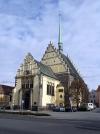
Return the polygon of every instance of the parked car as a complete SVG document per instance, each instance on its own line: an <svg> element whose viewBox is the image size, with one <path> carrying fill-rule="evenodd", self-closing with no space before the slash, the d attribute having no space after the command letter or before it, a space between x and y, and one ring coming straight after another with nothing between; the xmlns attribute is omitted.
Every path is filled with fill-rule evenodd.
<svg viewBox="0 0 100 134"><path fill-rule="evenodd" d="M75 106L72 107L73 112L76 112L77 111L77 107Z"/></svg>
<svg viewBox="0 0 100 134"><path fill-rule="evenodd" d="M0 109L2 109L2 106L0 104Z"/></svg>
<svg viewBox="0 0 100 134"><path fill-rule="evenodd" d="M72 109L70 106L64 107L58 106L60 107L57 107L53 108L53 112L73 112L71 111L76 112L77 111L77 107L73 106Z"/></svg>
<svg viewBox="0 0 100 134"><path fill-rule="evenodd" d="M90 111L94 109L94 104L92 103L85 103L84 105L87 109L88 110Z"/></svg>
<svg viewBox="0 0 100 134"><path fill-rule="evenodd" d="M1 107L0 108L2 110L6 108L3 106Z"/></svg>
<svg viewBox="0 0 100 134"><path fill-rule="evenodd" d="M65 112L76 112L77 111L77 107L73 106L72 105L72 109L71 106L67 106L66 108L65 106Z"/></svg>
<svg viewBox="0 0 100 134"><path fill-rule="evenodd" d="M65 112L65 107L59 107L61 106L53 108L53 112Z"/></svg>
<svg viewBox="0 0 100 134"><path fill-rule="evenodd" d="M94 103L94 109L97 107Z"/></svg>

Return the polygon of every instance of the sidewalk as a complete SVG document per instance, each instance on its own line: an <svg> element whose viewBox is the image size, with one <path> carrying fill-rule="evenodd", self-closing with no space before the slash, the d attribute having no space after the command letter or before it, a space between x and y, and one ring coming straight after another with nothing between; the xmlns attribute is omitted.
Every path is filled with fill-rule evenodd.
<svg viewBox="0 0 100 134"><path fill-rule="evenodd" d="M100 120L100 112L97 113L96 111L95 113L96 109L95 111L90 111L82 112L76 111L78 112L59 112L45 111L39 111L39 113L43 113L51 115L52 116L40 116L42 117L39 116L37 117L42 118L49 118L64 119L80 119L95 120ZM23 110L6 110L4 111L12 112L26 112L37 113L37 111ZM100 109L97 109L98 112L100 110ZM1 110L3 111L5 110Z"/></svg>

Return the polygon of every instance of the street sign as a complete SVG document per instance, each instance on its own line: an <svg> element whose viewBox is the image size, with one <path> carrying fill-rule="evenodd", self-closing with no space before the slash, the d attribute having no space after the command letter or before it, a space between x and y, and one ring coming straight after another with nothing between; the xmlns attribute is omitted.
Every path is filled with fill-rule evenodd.
<svg viewBox="0 0 100 134"><path fill-rule="evenodd" d="M22 100L22 104L24 104L24 100Z"/></svg>
<svg viewBox="0 0 100 134"><path fill-rule="evenodd" d="M72 97L69 97L69 101L72 101Z"/></svg>

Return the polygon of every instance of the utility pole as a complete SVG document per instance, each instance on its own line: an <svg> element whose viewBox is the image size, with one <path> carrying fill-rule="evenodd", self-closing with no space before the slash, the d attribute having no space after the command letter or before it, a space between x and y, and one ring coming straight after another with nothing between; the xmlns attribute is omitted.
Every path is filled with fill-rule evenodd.
<svg viewBox="0 0 100 134"><path fill-rule="evenodd" d="M39 74L38 77L38 102L37 109L37 113L39 113L40 100L40 94L41 82L41 74Z"/></svg>

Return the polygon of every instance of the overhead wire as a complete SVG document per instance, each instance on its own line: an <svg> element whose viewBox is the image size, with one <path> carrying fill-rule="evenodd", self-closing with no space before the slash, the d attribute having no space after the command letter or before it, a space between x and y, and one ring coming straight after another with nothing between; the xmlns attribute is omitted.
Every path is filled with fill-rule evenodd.
<svg viewBox="0 0 100 134"><path fill-rule="evenodd" d="M100 77L100 75L96 75L92 76L83 76L83 78L89 78ZM2 81L1 79L0 83L16 83L13 81L9 81L5 80L4 82L4 80ZM73 80L71 77L70 80L72 79ZM18 83L18 82L17 81L17 83Z"/></svg>

